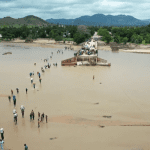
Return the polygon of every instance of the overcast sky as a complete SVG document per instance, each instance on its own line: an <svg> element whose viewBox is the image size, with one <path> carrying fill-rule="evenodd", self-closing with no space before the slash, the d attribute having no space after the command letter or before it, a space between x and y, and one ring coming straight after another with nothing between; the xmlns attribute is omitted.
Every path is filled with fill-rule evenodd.
<svg viewBox="0 0 150 150"><path fill-rule="evenodd" d="M130 15L138 19L150 19L150 15L149 17L150 11L149 7L150 5L150 0L6 0L0 0L0 18L4 17L9 16L13 18L20 18L24 17L28 15L33 15L41 18L45 20L50 18L57 19L65 18L66 19L73 19L77 18L81 16L87 15L91 16L95 14L114 15L121 15L119 14L126 15Z"/></svg>

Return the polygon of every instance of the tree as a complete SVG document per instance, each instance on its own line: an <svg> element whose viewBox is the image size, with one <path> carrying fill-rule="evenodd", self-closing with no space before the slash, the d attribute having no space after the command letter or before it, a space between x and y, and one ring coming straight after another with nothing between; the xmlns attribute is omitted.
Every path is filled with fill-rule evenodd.
<svg viewBox="0 0 150 150"><path fill-rule="evenodd" d="M124 42L125 45L127 43L128 39L129 38L125 37L121 40Z"/></svg>
<svg viewBox="0 0 150 150"><path fill-rule="evenodd" d="M56 36L55 39L55 41L62 41L62 37L60 36Z"/></svg>
<svg viewBox="0 0 150 150"><path fill-rule="evenodd" d="M112 37L108 34L104 35L102 38L104 41L105 39L107 44L108 43L112 40Z"/></svg>
<svg viewBox="0 0 150 150"><path fill-rule="evenodd" d="M135 35L134 33L131 38L131 42L134 43L136 41L137 37L136 33Z"/></svg>
<svg viewBox="0 0 150 150"><path fill-rule="evenodd" d="M51 30L51 37L54 38L55 38L55 35L54 30Z"/></svg>
<svg viewBox="0 0 150 150"><path fill-rule="evenodd" d="M114 42L119 43L121 43L121 37L117 35L118 36L114 36Z"/></svg>
<svg viewBox="0 0 150 150"><path fill-rule="evenodd" d="M139 35L135 34L131 37L131 42L134 43L138 44L141 43L142 43L143 39L143 37Z"/></svg>
<svg viewBox="0 0 150 150"><path fill-rule="evenodd" d="M98 35L103 36L108 35L110 33L106 30L108 29L99 28L98 33Z"/></svg>
<svg viewBox="0 0 150 150"><path fill-rule="evenodd" d="M28 25L23 25L20 29L21 34L19 35L24 39L26 39L26 36L27 38L30 33L30 31L28 27L26 26Z"/></svg>
<svg viewBox="0 0 150 150"><path fill-rule="evenodd" d="M51 38L52 38L52 32L50 30L48 37Z"/></svg>
<svg viewBox="0 0 150 150"><path fill-rule="evenodd" d="M21 36L24 40L27 36L27 33L25 31L21 33Z"/></svg>
<svg viewBox="0 0 150 150"><path fill-rule="evenodd" d="M143 40L143 36L138 35L137 41L138 39L138 45L140 42L141 44Z"/></svg>
<svg viewBox="0 0 150 150"><path fill-rule="evenodd" d="M150 34L147 34L144 39L145 39L146 44L147 43L150 43Z"/></svg>
<svg viewBox="0 0 150 150"><path fill-rule="evenodd" d="M73 38L74 38L74 42L78 43L77 44L81 43L85 41L85 38L83 34L77 33L76 33Z"/></svg>

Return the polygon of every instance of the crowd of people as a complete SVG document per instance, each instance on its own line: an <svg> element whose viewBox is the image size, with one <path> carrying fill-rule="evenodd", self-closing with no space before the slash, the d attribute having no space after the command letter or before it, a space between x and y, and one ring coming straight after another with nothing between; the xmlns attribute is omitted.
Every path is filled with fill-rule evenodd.
<svg viewBox="0 0 150 150"><path fill-rule="evenodd" d="M48 122L48 116L44 114L44 111L40 116L40 112L38 112L38 128L40 127L40 123L44 121L44 117L46 121L47 124ZM16 107L16 96L15 96L13 91L11 88L11 95L8 96L9 102L11 102L11 98L13 98L14 108ZM4 129L2 128L0 129L1 137L0 141L1 149L3 150L4 138ZM16 110L17 109L13 109L13 112L15 125L17 125L17 122L18 114ZM34 71L29 73L31 80L31 85L32 83L35 90L35 83L33 83L33 81ZM29 116L30 116L30 122L35 119L35 114L33 110L32 110ZM24 118L24 115L25 109L24 105L21 105L20 110L21 110L22 118ZM37 72L38 77L39 75L39 81L41 85L41 76L40 72ZM45 68L46 69L51 67L51 64L48 63L48 64L44 66ZM26 150L28 150L28 146L25 144L24 143L25 149ZM16 91L18 95L19 93L19 88L16 88ZM28 92L28 89L26 87L25 91L27 95ZM41 67L41 71L44 72L46 71L42 68L44 67ZM47 63L48 59L44 59L44 63L46 61ZM53 63L54 66L57 66L57 63ZM58 50L57 53L60 53L60 50ZM53 51L51 54L53 55ZM52 56L49 57L52 58ZM36 65L36 63L33 64ZM62 53L63 55L63 50Z"/></svg>

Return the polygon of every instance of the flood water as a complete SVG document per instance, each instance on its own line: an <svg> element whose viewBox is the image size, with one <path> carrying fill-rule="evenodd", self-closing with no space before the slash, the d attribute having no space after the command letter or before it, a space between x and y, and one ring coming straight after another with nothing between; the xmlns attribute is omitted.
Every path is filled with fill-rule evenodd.
<svg viewBox="0 0 150 150"><path fill-rule="evenodd" d="M136 147L141 147L146 149L150 148L148 140L150 137L150 131L148 127L121 127L118 125L122 123L139 122L150 123L150 55L148 54L122 53L113 53L109 51L105 51L99 50L98 57L105 59L111 63L111 67L101 66L81 66L73 67L61 66L61 60L73 57L75 51L61 49L59 48L54 49L50 48L26 47L16 44L16 47L6 46L1 44L0 47L0 127L4 128L5 147L14 150L23 150L25 142L28 145L29 149L36 150L75 150L80 149L85 150L89 149L98 150L102 148L114 150L129 149ZM7 96L11 94L11 88L16 96L16 109L18 113L18 123L16 126L13 121L13 100L9 101ZM41 123L41 127L38 128L37 118L38 112L48 114L48 123L45 122ZM48 62L52 65L50 69L45 69L45 73L41 73L42 81L40 85L37 71L41 72L41 68L48 64ZM31 83L29 73L34 71L33 82L37 83L34 89ZM20 108L21 104L25 106L25 118L22 118ZM34 110L35 116L35 120L31 122L29 116L32 109ZM111 120L113 124L101 116L108 115L112 116ZM5 52L8 52L11 51L13 55L1 55ZM106 127L104 128L99 128L96 126L100 123ZM57 54L57 49L65 51ZM19 94L16 93L16 88L19 88ZM50 59L46 62L42 61L47 58ZM28 94L24 91L28 87ZM52 64L57 62L57 67ZM50 138L58 137L51 141ZM95 75L95 79L93 81L93 75ZM93 104L95 103L100 103L97 105Z"/></svg>

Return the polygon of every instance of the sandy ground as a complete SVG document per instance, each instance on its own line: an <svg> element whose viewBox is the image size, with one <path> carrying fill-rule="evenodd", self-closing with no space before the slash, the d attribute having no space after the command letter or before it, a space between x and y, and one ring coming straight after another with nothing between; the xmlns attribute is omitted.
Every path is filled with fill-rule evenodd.
<svg viewBox="0 0 150 150"><path fill-rule="evenodd" d="M121 51L126 52L139 53L145 53L150 54L150 49L136 49L132 50L123 50Z"/></svg>
<svg viewBox="0 0 150 150"><path fill-rule="evenodd" d="M150 48L144 47L140 49L127 50L121 49L120 48L118 52L124 52L137 53L141 53L150 54ZM112 51L110 47L111 46L98 46L98 49L106 51Z"/></svg>

